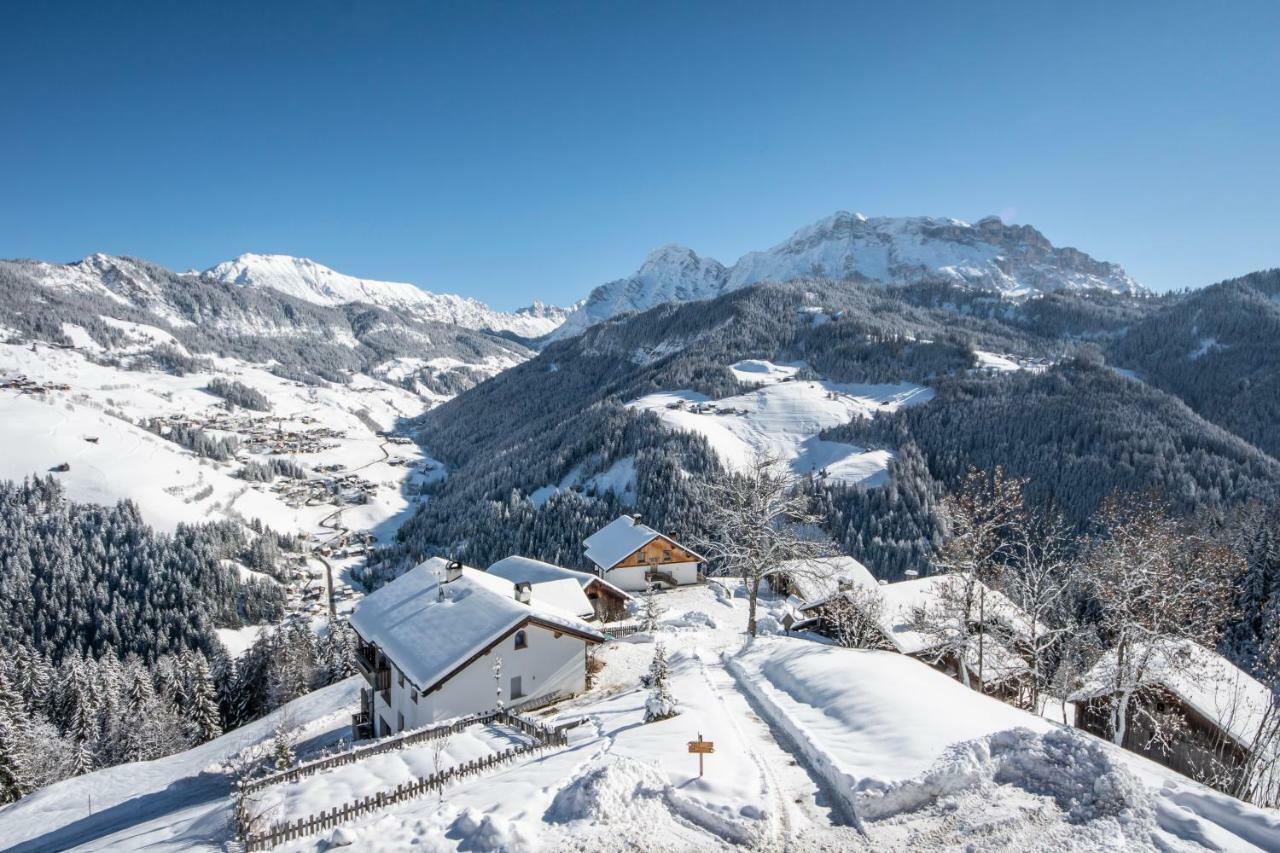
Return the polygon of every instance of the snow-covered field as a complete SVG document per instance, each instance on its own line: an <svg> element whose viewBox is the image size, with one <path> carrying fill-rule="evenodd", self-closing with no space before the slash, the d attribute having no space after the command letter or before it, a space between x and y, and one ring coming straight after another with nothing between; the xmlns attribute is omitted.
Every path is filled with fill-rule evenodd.
<svg viewBox="0 0 1280 853"><path fill-rule="evenodd" d="M1280 814L1247 806L1101 741L980 695L910 658L891 653L838 649L800 638L765 636L744 648L745 599L703 585L661 594L663 628L654 634L609 643L598 655L605 665L592 692L546 714L554 722L579 721L566 748L519 760L425 797L395 806L343 827L355 850L674 851L731 849L846 850L1280 850ZM60 783L0 811L0 836L17 850L222 849L230 840L229 759L243 750L264 751L277 718L302 723L300 758L344 738L360 681L353 679L303 698L264 720L195 749L157 762L113 768ZM408 773L430 773L422 755L388 755L306 779L289 808L332 803ZM671 658L671 689L683 712L670 720L643 724L644 690L636 685L658 641ZM702 779L685 744L700 735L716 744ZM282 850L328 850L332 832L283 846ZM761 624L774 627L783 602L768 601Z"/></svg>
<svg viewBox="0 0 1280 853"><path fill-rule="evenodd" d="M820 439L820 431L847 423L853 419L924 403L933 398L933 390L910 383L872 385L836 383L823 380L795 380L797 365L780 365L765 361L752 360L735 363L730 368L738 379L761 386L747 393L714 401L692 390L650 394L629 403L632 408L654 411L669 427L702 434L727 465L745 467L757 452L769 453L785 461L797 475L817 474L830 482L882 485L892 453L886 450L872 450L845 443Z"/></svg>
<svg viewBox="0 0 1280 853"><path fill-rule="evenodd" d="M444 476L444 467L407 440L387 438L404 420L418 416L437 401L436 395L416 393L374 376L355 375L347 385L310 386L273 375L266 367L228 358L208 358L208 368L180 376L156 370L131 370L100 362L107 357L126 359L173 338L159 328L115 321L129 335L126 343L106 354L86 336L77 349L0 343L0 383L26 379L21 387L0 387L0 480L53 475L73 501L110 505L127 498L137 505L146 523L167 532L179 524L221 520L263 524L282 534L302 535L313 549L300 566L314 579L299 584L325 587L331 566L338 610L346 609L355 601L350 572L361 562L360 550L346 547L353 537L368 536L385 542L416 506L418 486ZM219 461L202 456L146 427L152 419L240 441L235 458ZM267 397L271 411L227 410L222 399L206 390L214 378L240 383ZM264 462L284 458L302 467L307 481L254 482L235 476L246 464ZM256 628L219 634L231 652L241 651L252 641ZM308 598L300 586L297 610L315 616L324 610L324 598Z"/></svg>

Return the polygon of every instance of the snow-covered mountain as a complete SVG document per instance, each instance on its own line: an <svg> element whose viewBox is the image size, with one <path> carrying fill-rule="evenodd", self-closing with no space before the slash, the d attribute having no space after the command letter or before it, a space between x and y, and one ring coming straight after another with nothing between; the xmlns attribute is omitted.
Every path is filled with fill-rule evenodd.
<svg viewBox="0 0 1280 853"><path fill-rule="evenodd" d="M562 323L569 310L537 303L514 312L497 311L477 300L452 294L439 294L423 290L411 284L362 279L340 273L312 260L285 255L248 253L216 265L199 275L223 283L271 289L318 305L333 306L358 302L371 304L409 314L418 319L450 323L468 328L510 332L533 339L551 332Z"/></svg>
<svg viewBox="0 0 1280 853"><path fill-rule="evenodd" d="M1076 249L1055 247L1032 226L1004 224L998 217L987 217L972 225L961 220L928 217L874 218L842 211L795 232L789 239L767 250L747 253L730 268L681 246L664 246L650 255L634 275L598 286L554 335L563 338L621 313L644 310L666 302L706 299L763 281L786 281L808 276L896 284L926 281L948 281L1018 297L1062 290L1098 289L1134 295L1145 291L1116 264L1096 260Z"/></svg>

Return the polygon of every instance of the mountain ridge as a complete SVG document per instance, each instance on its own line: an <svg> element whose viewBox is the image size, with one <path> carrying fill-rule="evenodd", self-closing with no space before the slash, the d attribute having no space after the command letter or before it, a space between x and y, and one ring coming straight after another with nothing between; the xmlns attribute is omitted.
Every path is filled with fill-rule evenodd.
<svg viewBox="0 0 1280 853"><path fill-rule="evenodd" d="M215 265L197 274L201 278L242 286L270 288L302 300L331 307L358 301L409 313L420 319L450 323L472 329L508 332L528 338L542 337L557 328L569 310L537 302L512 312L497 311L475 298L427 291L409 283L365 279L344 274L311 259L279 254L246 253Z"/></svg>
<svg viewBox="0 0 1280 853"><path fill-rule="evenodd" d="M662 303L706 299L766 281L784 282L808 276L886 284L911 284L929 281L950 282L1017 298L1060 291L1099 290L1129 295L1144 295L1148 292L1117 264L1097 260L1076 248L1056 247L1033 226L1005 224L999 217L988 216L971 225L963 220L932 217L867 217L860 213L840 211L795 231L789 238L764 251L747 252L730 267L681 245L667 244L650 253L635 274L598 286L551 336L557 339L577 334L592 325L629 311L643 311Z"/></svg>

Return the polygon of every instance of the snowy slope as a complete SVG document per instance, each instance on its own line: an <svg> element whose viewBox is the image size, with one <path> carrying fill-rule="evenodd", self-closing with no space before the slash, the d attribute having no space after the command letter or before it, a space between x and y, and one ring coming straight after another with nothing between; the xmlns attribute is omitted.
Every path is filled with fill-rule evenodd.
<svg viewBox="0 0 1280 853"><path fill-rule="evenodd" d="M928 217L868 217L843 210L795 232L790 238L765 251L749 252L729 268L682 247L666 246L654 252L634 275L596 287L582 306L569 315L554 337L566 337L626 311L642 311L667 302L701 300L764 281L786 281L809 276L887 284L946 281L1018 297L1061 290L1099 289L1131 295L1145 291L1117 265L1095 260L1077 249L1055 247L1031 226L1009 225L992 216L971 225L960 220Z"/></svg>
<svg viewBox="0 0 1280 853"><path fill-rule="evenodd" d="M770 639L758 643L727 663L773 724L790 734L837 795L855 811L870 839L885 847L1048 850L1159 849L1280 850L1280 813L1250 807L1111 744L988 698L919 662L895 653L820 646L797 639Z"/></svg>
<svg viewBox="0 0 1280 853"><path fill-rule="evenodd" d="M439 294L426 291L411 284L363 279L342 274L312 260L284 255L249 253L216 265L200 274L208 279L243 286L267 288L319 305L333 306L356 302L372 304L406 313L420 319L454 324L469 328L511 332L529 338L545 335L559 326L565 317L566 310L537 302L514 313L495 311L477 300L452 294Z"/></svg>
<svg viewBox="0 0 1280 853"><path fill-rule="evenodd" d="M743 648L746 602L736 582L725 591L701 585L660 594L660 630L608 644L597 655L603 666L596 689L548 714L549 721L583 721L569 731L570 745L454 783L443 792L390 807L345 825L341 832L354 850L667 851L754 849L830 850L1275 850L1280 842L1280 814L1247 806L1084 733L1075 732L976 693L913 659L890 653L841 649L798 638L763 637ZM289 718L302 727L302 758L345 734L360 681L355 678L298 700L273 716L190 751L155 762L117 767L60 783L0 811L0 836L16 850L224 850L230 839L227 760L242 749L266 740L276 719ZM287 809L322 808L432 770L430 755L412 748L322 773L271 792ZM643 724L645 693L636 683L651 661L655 641L663 642L671 662L671 689L682 713L663 722ZM449 754L458 760L485 750L493 735L476 728L449 745ZM700 735L716 744L701 776L685 744ZM331 850L331 831L281 846L284 851ZM762 625L774 624L784 602L765 600Z"/></svg>
<svg viewBox="0 0 1280 853"><path fill-rule="evenodd" d="M243 750L268 742L278 722L298 728L299 751L324 749L350 734L350 707L358 702L358 692L363 681L356 676L290 702L268 716L187 751L153 761L119 765L54 784L0 810L0 847L11 853L40 853L57 850L222 850L231 836L231 775L226 763Z"/></svg>
<svg viewBox="0 0 1280 853"><path fill-rule="evenodd" d="M672 428L702 434L725 463L743 469L758 451L776 456L800 476L816 474L833 483L876 485L883 483L892 454L885 450L873 450L819 438L819 432L880 411L892 411L903 406L923 404L933 397L933 390L912 384L866 385L792 380L797 367L750 359L730 367L739 380L760 384L759 388L744 394L713 401L696 392L680 391L649 394L628 404L632 408L651 411Z"/></svg>

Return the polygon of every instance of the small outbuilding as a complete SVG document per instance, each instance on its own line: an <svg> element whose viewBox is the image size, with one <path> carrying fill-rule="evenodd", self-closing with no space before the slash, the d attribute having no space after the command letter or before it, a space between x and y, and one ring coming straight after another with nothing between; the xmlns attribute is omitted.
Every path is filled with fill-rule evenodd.
<svg viewBox="0 0 1280 853"><path fill-rule="evenodd" d="M1280 744L1275 742L1277 707L1268 688L1217 653L1190 640L1166 639L1134 647L1129 659L1144 661L1136 689L1131 683L1122 747L1204 782L1209 772L1215 773L1220 781L1243 772L1251 762L1259 762L1269 776L1269 784L1280 785L1280 764L1275 753ZM1112 698L1120 696L1116 666L1116 652L1108 651L1085 674L1082 687L1069 697L1076 707L1076 727L1110 740ZM1175 739L1156 737L1153 721L1173 714L1180 718Z"/></svg>
<svg viewBox="0 0 1280 853"><path fill-rule="evenodd" d="M534 585L568 579L579 585L591 606L591 611L586 618L601 622L618 621L626 617L626 606L631 597L628 593L598 575L563 567L523 556L509 556L489 566L488 572L512 582L528 582Z"/></svg>

